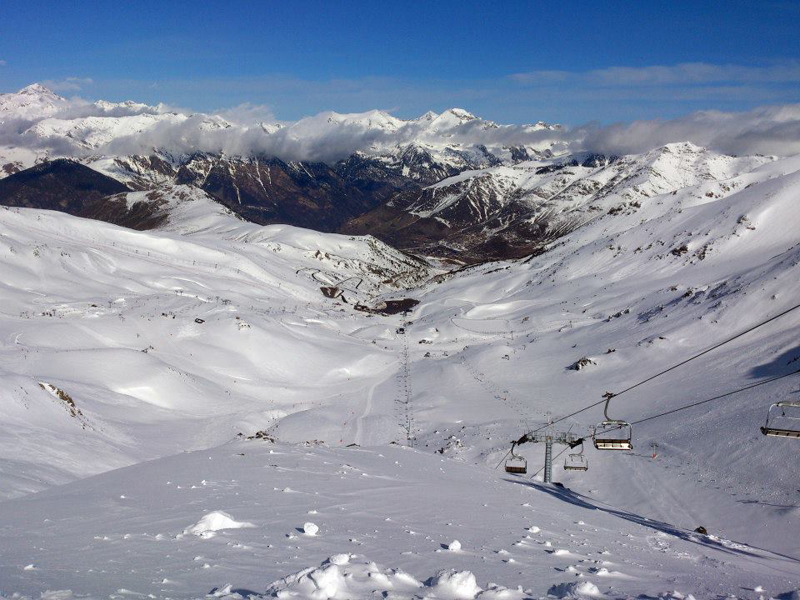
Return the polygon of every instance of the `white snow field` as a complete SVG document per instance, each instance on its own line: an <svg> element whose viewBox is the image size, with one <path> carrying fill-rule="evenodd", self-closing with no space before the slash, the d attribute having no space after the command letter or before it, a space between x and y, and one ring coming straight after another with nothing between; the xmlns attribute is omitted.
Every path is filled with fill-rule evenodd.
<svg viewBox="0 0 800 600"><path fill-rule="evenodd" d="M691 590L695 597L710 598L732 592L743 597L759 597L751 591L759 585L769 592L787 592L798 579L796 559L715 536L707 537L609 505L590 494L561 489L402 446L375 448L332 448L252 441L229 443L210 450L181 454L121 469L2 504L3 557L0 575L4 588L35 597L47 590L71 590L75 597L203 597L206 593L230 597L260 594L282 598L373 598L468 598L514 599L547 597L653 597L655 591L674 599ZM214 536L190 534L191 526L222 507L236 521L247 521L255 527L219 529ZM314 536L306 535L302 528L311 519L320 529ZM455 539L461 542L460 551L446 549Z"/></svg>
<svg viewBox="0 0 800 600"><path fill-rule="evenodd" d="M542 446L521 445L531 469L522 477L495 468L522 433L601 400L800 303L800 157L768 162L722 180L694 182L672 193L645 195L623 210L607 210L536 258L445 273L368 238L351 238L280 226L260 227L239 221L199 192L175 190L167 226L144 233L46 211L0 209L0 579L0 593L9 598L259 597L300 598L794 598L800 588L799 442L762 436L759 430L771 402L800 399L798 374L633 426L632 452L599 452L586 439L587 472L563 471L564 453L557 458L553 485L541 481ZM634 422L800 369L800 308L611 401L609 416ZM354 304L407 297L421 300L408 316L380 316L354 310ZM552 426L584 437L604 417L599 406ZM347 303L323 296L320 285L343 289ZM584 356L593 362L579 371L568 368Z"/></svg>

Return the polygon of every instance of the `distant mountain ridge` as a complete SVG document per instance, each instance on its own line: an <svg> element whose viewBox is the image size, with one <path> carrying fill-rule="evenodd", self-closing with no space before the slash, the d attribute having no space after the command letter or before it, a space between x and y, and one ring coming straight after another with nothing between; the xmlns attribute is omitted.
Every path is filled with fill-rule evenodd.
<svg viewBox="0 0 800 600"><path fill-rule="evenodd" d="M149 191L183 185L197 188L243 218L259 224L286 223L325 232L371 234L402 249L465 263L524 256L540 252L561 236L610 211L634 211L652 195L674 191L703 180L722 181L772 160L766 157L729 157L689 144L671 144L637 156L568 155L559 141L561 127L540 122L522 126L500 125L456 108L406 121L379 110L350 114L327 112L292 123L262 122L246 125L217 114L189 114L133 102L79 102L63 98L36 83L13 94L0 94L0 123L19 144L0 146L0 177L12 175L43 161L66 155L134 191ZM78 208L66 197L70 187L57 185L45 194L53 208L95 218L105 213L97 208ZM15 202L0 187L0 205ZM526 139L526 144L510 144L510 140ZM96 196L111 196L98 188Z"/></svg>

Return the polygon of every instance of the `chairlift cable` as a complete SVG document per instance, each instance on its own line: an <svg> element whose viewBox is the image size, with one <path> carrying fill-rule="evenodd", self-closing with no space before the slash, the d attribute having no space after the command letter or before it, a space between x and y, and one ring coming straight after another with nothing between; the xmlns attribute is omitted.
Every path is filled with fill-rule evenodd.
<svg viewBox="0 0 800 600"><path fill-rule="evenodd" d="M714 401L779 380L795 375L800 374L800 369L752 384L714 397L686 405L632 422L631 425L636 425L694 407ZM567 446L555 455L552 460L554 461L571 447ZM496 469L500 466L508 455L513 451L509 450L500 462L495 468ZM539 474L545 467L543 466L529 477L533 478Z"/></svg>
<svg viewBox="0 0 800 600"><path fill-rule="evenodd" d="M494 469L495 470L497 470L499 467L505 460L512 451L513 450L508 450L504 456L503 456Z"/></svg>
<svg viewBox="0 0 800 600"><path fill-rule="evenodd" d="M800 303L784 311L729 338L710 347L703 351L652 376L617 393L611 395L611 398L616 397L636 388L656 378L690 362L698 358L763 326L799 308L800 308Z"/></svg>
<svg viewBox="0 0 800 600"><path fill-rule="evenodd" d="M731 337L716 344L689 358L643 380L617 393L609 393L601 400L586 406L563 417L557 419L548 424L535 429L529 433L534 433L600 405L606 403L611 399L630 391L650 381L692 361L759 328L776 320L795 310L800 309L800 303L794 306ZM766 383L773 380L768 380L761 383Z"/></svg>
<svg viewBox="0 0 800 600"><path fill-rule="evenodd" d="M727 397L763 385L794 375L800 374L800 369L752 384L714 397L686 405L658 414L635 421L630 424L634 425L638 424L690 408Z"/></svg>

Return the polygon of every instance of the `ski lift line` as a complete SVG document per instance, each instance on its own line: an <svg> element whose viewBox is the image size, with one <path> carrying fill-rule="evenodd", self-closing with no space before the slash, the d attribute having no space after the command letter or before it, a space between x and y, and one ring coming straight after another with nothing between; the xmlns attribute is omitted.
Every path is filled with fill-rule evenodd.
<svg viewBox="0 0 800 600"><path fill-rule="evenodd" d="M507 457L511 454L512 450L509 450L501 459L496 466L494 470L497 470L501 464L503 464ZM512 448L513 450L513 446L512 444Z"/></svg>
<svg viewBox="0 0 800 600"><path fill-rule="evenodd" d="M686 405L661 413L654 415L635 421L631 422L631 425L636 425L658 418L697 406L714 401L776 381L781 379L800 374L800 369L752 384L714 397Z"/></svg>
<svg viewBox="0 0 800 600"><path fill-rule="evenodd" d="M617 393L611 393L609 399L616 397L634 389L660 376L703 356L708 353L749 333L791 312L800 308L800 303L770 318L747 329L699 353L656 374Z"/></svg>
<svg viewBox="0 0 800 600"><path fill-rule="evenodd" d="M555 424L570 418L597 406L606 403L612 399L636 388L650 381L692 361L765 325L770 323L791 312L800 308L800 303L735 335L699 353L656 374L617 393L608 392L602 400L598 401L565 416L555 420L532 431L534 433ZM776 379L771 379L752 386L764 384ZM797 371L780 377L776 378L778 379L790 375L797 373ZM736 391L743 391L750 388L744 388Z"/></svg>
<svg viewBox="0 0 800 600"><path fill-rule="evenodd" d="M402 422L398 424L405 435L406 441L410 447L414 447L414 428L411 385L410 377L408 336L404 335L402 337L403 344L400 357L401 367L397 374L397 379L400 390L398 389L399 394L397 400L399 416Z"/></svg>
<svg viewBox="0 0 800 600"><path fill-rule="evenodd" d="M498 388L489 382L487 376L476 369L466 361L465 357L462 355L460 361L462 365L479 384L497 400L519 415L521 419L527 423L532 417L521 408L522 404L507 392L503 395L501 395Z"/></svg>
<svg viewBox="0 0 800 600"><path fill-rule="evenodd" d="M632 422L631 425L636 425L681 411L696 406L724 398L769 383L795 375L800 374L800 368L798 370L746 386L742 388L704 400L670 410L665 412ZM558 458L571 447L567 446L553 457L553 461ZM496 471L506 458L513 451L509 450L495 468ZM533 478L544 470L543 466L529 477Z"/></svg>

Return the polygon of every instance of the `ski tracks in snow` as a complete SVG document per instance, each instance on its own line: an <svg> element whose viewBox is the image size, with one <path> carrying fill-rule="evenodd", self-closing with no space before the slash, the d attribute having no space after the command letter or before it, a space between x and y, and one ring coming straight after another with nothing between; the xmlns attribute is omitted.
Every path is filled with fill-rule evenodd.
<svg viewBox="0 0 800 600"><path fill-rule="evenodd" d="M384 380L380 380L375 383L369 388L363 412L356 420L356 430L354 438L354 443L362 446L363 428L363 422L366 417L368 417L372 410L374 394L376 389Z"/></svg>
<svg viewBox="0 0 800 600"><path fill-rule="evenodd" d="M364 402L364 407L359 416L355 417L355 431L353 435L353 443L360 446L364 445L365 434L368 439L368 431L365 431L364 421L372 414L374 407L375 394L377 389L383 384L387 382L396 371L400 361L396 360L388 365L384 370L379 377L367 390L366 398ZM342 443L345 439L343 433ZM391 417L391 412L386 414Z"/></svg>

